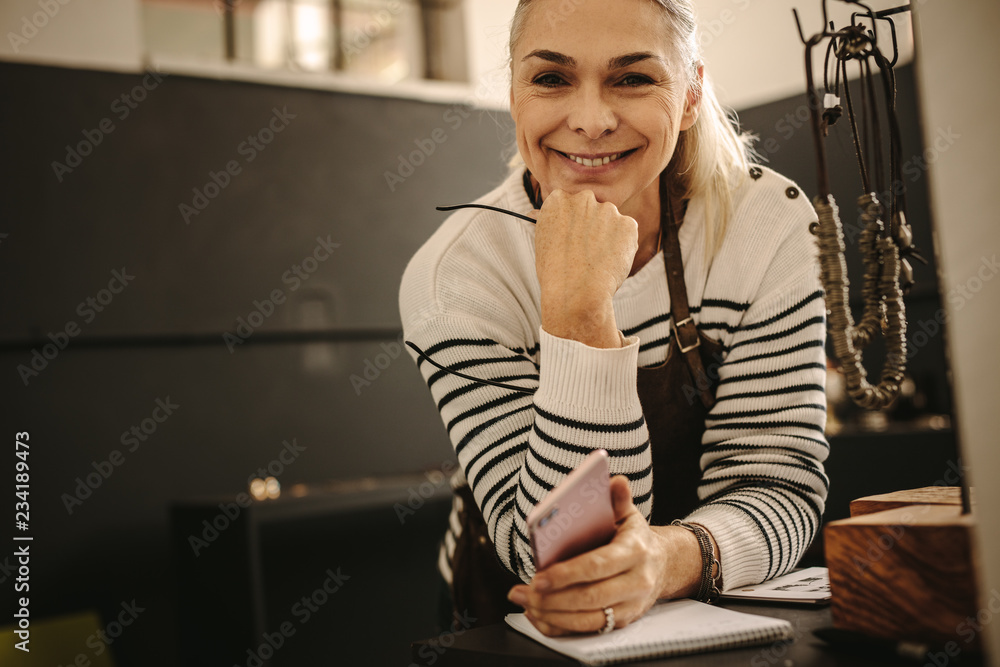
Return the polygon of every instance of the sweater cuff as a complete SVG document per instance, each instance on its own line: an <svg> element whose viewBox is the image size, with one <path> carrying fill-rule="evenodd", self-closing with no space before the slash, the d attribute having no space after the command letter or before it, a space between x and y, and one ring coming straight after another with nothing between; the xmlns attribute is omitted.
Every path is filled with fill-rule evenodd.
<svg viewBox="0 0 1000 667"><path fill-rule="evenodd" d="M624 410L641 412L637 396L637 375L639 344L638 336L623 337L622 348L594 348L578 341L555 337L540 327L540 371L539 388L534 400L544 405L561 405L588 411L589 415L603 414L609 417Z"/></svg>
<svg viewBox="0 0 1000 667"><path fill-rule="evenodd" d="M740 511L732 507L711 504L698 508L686 517L683 521L699 524L708 530L717 543L719 550L718 556L722 570L722 583L725 590L760 583L766 579L768 569L767 556L769 547L759 528Z"/></svg>

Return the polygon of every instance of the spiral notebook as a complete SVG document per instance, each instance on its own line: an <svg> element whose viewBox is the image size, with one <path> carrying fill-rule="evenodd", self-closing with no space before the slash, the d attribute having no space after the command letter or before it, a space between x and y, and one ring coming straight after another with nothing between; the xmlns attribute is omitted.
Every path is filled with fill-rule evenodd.
<svg viewBox="0 0 1000 667"><path fill-rule="evenodd" d="M605 635L596 634L567 637L548 637L539 632L522 613L508 614L505 619L508 625L549 648L589 665L606 665L648 658L663 657L751 646L793 639L792 625L784 620L738 612L691 600L677 600L656 604L640 620Z"/></svg>

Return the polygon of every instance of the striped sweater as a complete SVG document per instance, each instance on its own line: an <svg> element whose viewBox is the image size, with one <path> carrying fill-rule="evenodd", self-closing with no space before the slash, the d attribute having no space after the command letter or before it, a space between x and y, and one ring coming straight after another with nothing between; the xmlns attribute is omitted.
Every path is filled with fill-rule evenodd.
<svg viewBox="0 0 1000 667"><path fill-rule="evenodd" d="M539 286L535 270L533 224L498 213L469 208L451 215L410 261L401 283L400 306L405 335L439 364L472 376L538 389L532 394L471 382L418 361L460 463L454 484L469 482L502 563L526 582L535 574L525 520L532 507L595 448L608 449L612 473L628 476L637 508L648 518L653 504L650 443L636 388L637 368L663 363L671 336L670 307L662 251L625 282L612 300L617 323L626 339L623 349L600 349L550 335L541 328ZM711 262L706 259L702 201L692 199L679 233L691 312L701 332L723 343L716 403L707 418L701 460L700 505L685 519L706 526L718 543L726 588L758 583L791 570L817 533L829 485L822 464L830 450L825 437L825 307L810 224L817 216L795 184L768 169L756 167L734 193L734 211L724 240ZM521 173L516 173L478 202L522 213L533 210L523 187ZM449 559L459 527L455 508L439 564L450 581Z"/></svg>

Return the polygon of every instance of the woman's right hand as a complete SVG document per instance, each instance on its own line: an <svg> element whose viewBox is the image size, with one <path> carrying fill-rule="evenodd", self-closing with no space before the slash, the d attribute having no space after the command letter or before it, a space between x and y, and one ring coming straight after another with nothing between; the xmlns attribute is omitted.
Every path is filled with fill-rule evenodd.
<svg viewBox="0 0 1000 667"><path fill-rule="evenodd" d="M622 344L615 320L612 299L630 272L638 246L638 225L633 218L620 214L615 204L598 202L593 192L588 190L573 194L555 189L545 200L537 215L535 236L536 268L541 290L542 328L551 335L576 340L594 347L613 348Z"/></svg>

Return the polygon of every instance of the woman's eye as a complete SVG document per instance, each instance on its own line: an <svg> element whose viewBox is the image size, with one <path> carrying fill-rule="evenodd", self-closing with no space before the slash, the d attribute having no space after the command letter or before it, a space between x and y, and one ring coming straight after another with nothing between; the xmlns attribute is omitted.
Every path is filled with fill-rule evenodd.
<svg viewBox="0 0 1000 667"><path fill-rule="evenodd" d="M621 85L633 87L651 84L653 80L644 75L634 74L628 74L620 82Z"/></svg>
<svg viewBox="0 0 1000 667"><path fill-rule="evenodd" d="M565 82L558 74L548 73L539 76L534 79L532 83L546 87L556 87L561 85Z"/></svg>

